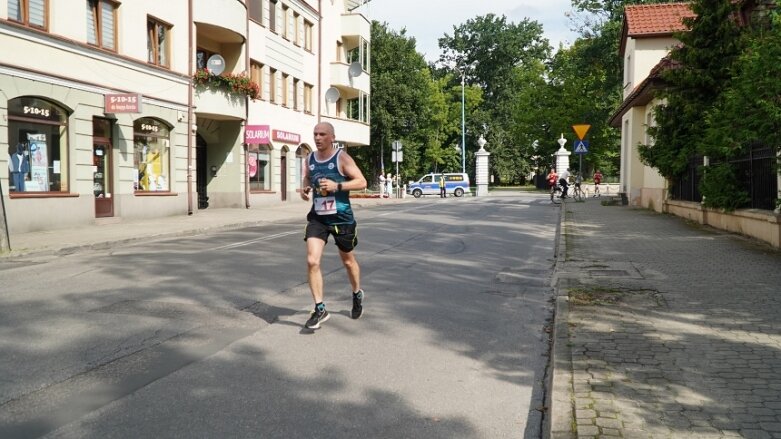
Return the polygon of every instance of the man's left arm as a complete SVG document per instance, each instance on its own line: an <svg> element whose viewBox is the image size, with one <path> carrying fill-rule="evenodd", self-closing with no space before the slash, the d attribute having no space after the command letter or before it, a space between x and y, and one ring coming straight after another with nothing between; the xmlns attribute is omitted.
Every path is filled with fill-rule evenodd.
<svg viewBox="0 0 781 439"><path fill-rule="evenodd" d="M361 190L367 188L367 183L360 169L351 156L344 152L340 158L341 172L346 177L346 181L342 182L342 191Z"/></svg>

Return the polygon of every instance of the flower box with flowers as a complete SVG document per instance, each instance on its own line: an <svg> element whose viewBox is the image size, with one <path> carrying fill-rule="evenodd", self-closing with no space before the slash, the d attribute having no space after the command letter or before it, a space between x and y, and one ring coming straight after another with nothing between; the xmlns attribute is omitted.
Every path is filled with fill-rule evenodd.
<svg viewBox="0 0 781 439"><path fill-rule="evenodd" d="M232 94L245 96L253 100L260 98L260 86L243 73L237 74L229 74L217 75L213 74L206 69L198 69L193 76L193 85L198 86L215 89L222 89Z"/></svg>

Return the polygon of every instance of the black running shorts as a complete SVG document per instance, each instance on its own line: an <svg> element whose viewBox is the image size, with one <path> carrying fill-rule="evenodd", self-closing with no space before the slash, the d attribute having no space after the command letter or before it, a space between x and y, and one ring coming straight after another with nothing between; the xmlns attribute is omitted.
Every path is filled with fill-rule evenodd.
<svg viewBox="0 0 781 439"><path fill-rule="evenodd" d="M335 225L327 225L315 219L310 219L306 227L304 240L311 238L318 238L328 243L328 236L333 235L337 247L343 252L348 253L352 251L358 244L356 223Z"/></svg>

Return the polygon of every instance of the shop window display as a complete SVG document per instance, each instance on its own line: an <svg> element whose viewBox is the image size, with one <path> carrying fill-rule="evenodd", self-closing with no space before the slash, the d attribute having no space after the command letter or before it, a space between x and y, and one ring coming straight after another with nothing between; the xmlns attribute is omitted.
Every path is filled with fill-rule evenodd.
<svg viewBox="0 0 781 439"><path fill-rule="evenodd" d="M267 191L271 190L270 171L270 148L267 146L260 146L258 151L249 152L248 167L248 171L251 191Z"/></svg>
<svg viewBox="0 0 781 439"><path fill-rule="evenodd" d="M8 111L9 147L8 151L9 191L13 193L34 192L67 192L67 112L56 104L39 98L21 97L9 100Z"/></svg>
<svg viewBox="0 0 781 439"><path fill-rule="evenodd" d="M163 123L155 119L147 118L135 120L134 127L134 190L142 192L170 192L170 129Z"/></svg>

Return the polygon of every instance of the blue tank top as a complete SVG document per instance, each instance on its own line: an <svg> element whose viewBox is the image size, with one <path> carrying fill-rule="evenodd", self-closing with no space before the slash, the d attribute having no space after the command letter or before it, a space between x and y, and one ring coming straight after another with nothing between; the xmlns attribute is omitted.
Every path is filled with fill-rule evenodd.
<svg viewBox="0 0 781 439"><path fill-rule="evenodd" d="M339 157L343 150L338 149L332 156L324 161L317 160L313 151L308 158L309 178L313 188L313 204L309 215L327 225L350 224L355 222L350 202L348 191L331 192L324 194L320 192L319 181L323 177L338 183L346 181L346 177L339 172Z"/></svg>

